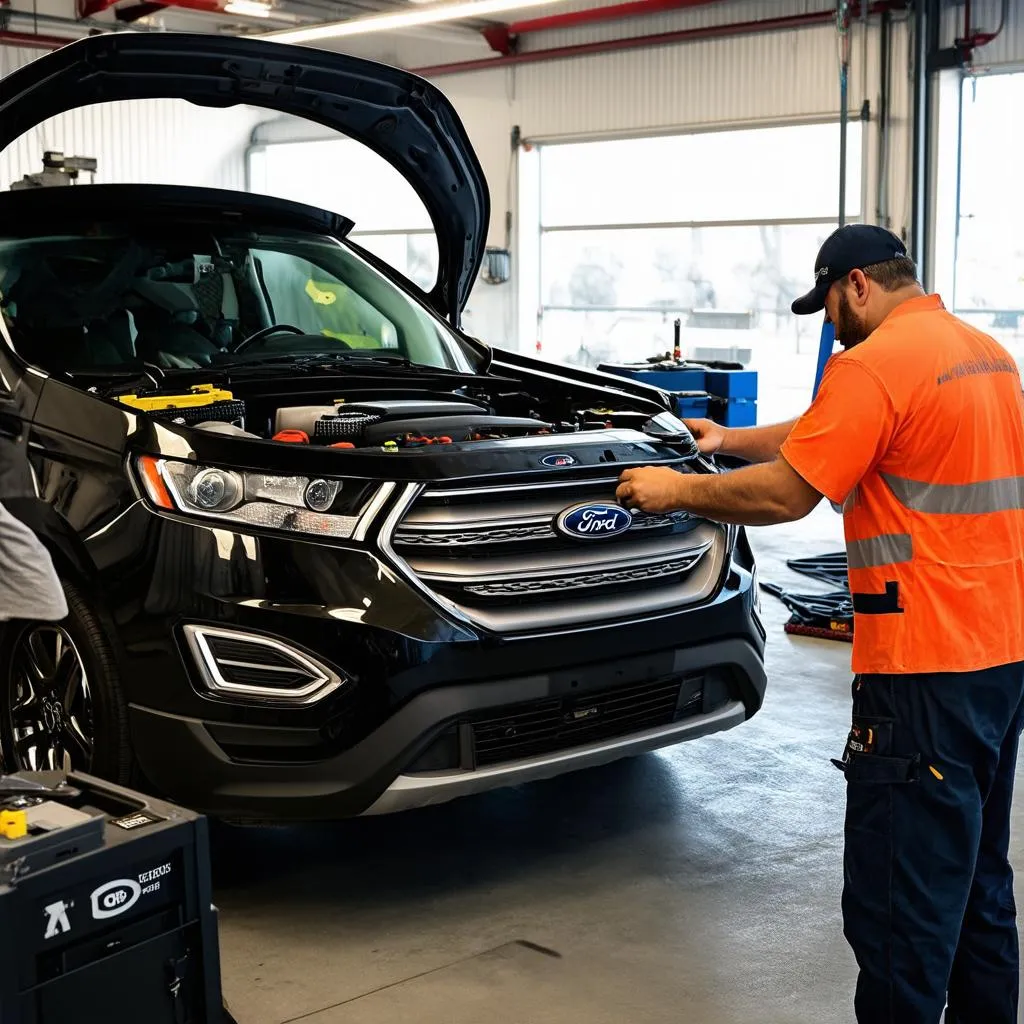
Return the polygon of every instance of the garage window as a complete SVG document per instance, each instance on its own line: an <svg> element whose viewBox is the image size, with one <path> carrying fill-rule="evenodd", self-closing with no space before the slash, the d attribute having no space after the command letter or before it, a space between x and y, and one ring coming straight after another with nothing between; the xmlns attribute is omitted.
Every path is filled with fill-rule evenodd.
<svg viewBox="0 0 1024 1024"><path fill-rule="evenodd" d="M682 320L684 354L697 359L721 358L743 362L767 374L761 392L776 374L781 388L795 384L795 394L782 396L780 410L764 409L770 415L802 411L810 392L820 322L799 321L788 312L791 300L809 287L817 248L838 223L839 128L830 123L656 137L539 145L527 156L520 176L523 189L535 188L537 197L523 196L522 209L537 209L537 340L546 359L582 364L643 359L672 348L674 319ZM849 125L846 220L858 221L862 210L862 125ZM524 348L535 324L524 318Z"/></svg>
<svg viewBox="0 0 1024 1024"><path fill-rule="evenodd" d="M351 238L428 292L438 278L438 246L427 210L411 185L386 161L356 141L342 138L268 143L250 150L248 167L250 191L272 195L343 214L356 222Z"/></svg>
<svg viewBox="0 0 1024 1024"><path fill-rule="evenodd" d="M1024 206L1013 199L1019 191L1020 168L1024 163L1024 140L1019 133L1005 130L1006 111L1024 109L1024 72L966 79L962 87L960 167L953 307L956 312L983 330L993 334L1014 353L1019 363L1024 364Z"/></svg>

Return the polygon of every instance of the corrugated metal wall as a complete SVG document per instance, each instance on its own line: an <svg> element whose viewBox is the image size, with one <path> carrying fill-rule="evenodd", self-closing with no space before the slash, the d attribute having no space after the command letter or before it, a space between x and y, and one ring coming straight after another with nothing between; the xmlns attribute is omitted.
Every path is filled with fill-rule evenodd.
<svg viewBox="0 0 1024 1024"><path fill-rule="evenodd" d="M99 168L95 180L100 183L127 182L201 185L240 190L245 188L245 151L253 125L266 118L266 112L243 107L223 111L197 107L179 100L147 100L81 108L44 122L0 154L0 189L6 189L11 182L40 170L43 150L52 149L75 155L97 157ZM40 51L0 46L0 77L37 57Z"/></svg>
<svg viewBox="0 0 1024 1024"><path fill-rule="evenodd" d="M515 161L509 140L514 125L520 128L524 139L537 141L698 130L839 118L839 41L834 26L823 26L683 43L441 77L437 81L456 104L481 158L492 192L491 244L503 244L505 210L516 210L505 194L510 182L514 188ZM692 10L529 36L524 48L538 49L717 24L757 20L826 9L821 0L741 0ZM908 224L910 183L910 109L909 32L905 19L893 21L889 175L881 192L888 224L899 232ZM880 81L878 20L865 31L859 23L854 26L849 101L853 117L867 99L873 113L878 111ZM508 285L475 298L486 312L477 318L508 331L515 296ZM877 122L873 120L865 136L866 211L873 220L879 203Z"/></svg>
<svg viewBox="0 0 1024 1024"><path fill-rule="evenodd" d="M515 93L524 134L544 137L578 133L716 125L763 120L786 120L837 112L839 104L837 44L834 29L826 27L732 37L613 53L518 68ZM805 11L810 5L779 0L757 0L587 27L567 32L547 32L529 39L529 49L594 42L613 38L654 34L712 24L755 21Z"/></svg>
<svg viewBox="0 0 1024 1024"><path fill-rule="evenodd" d="M583 134L690 128L762 121L795 120L839 111L838 82L834 33L826 29L813 29L630 51L521 67L516 73L516 113L527 137L554 137Z"/></svg>
<svg viewBox="0 0 1024 1024"><path fill-rule="evenodd" d="M694 130L837 118L839 111L839 49L835 28L823 26L684 43L445 76L437 82L455 101L481 156L495 199L492 241L504 232L502 189L509 176L512 157L508 134L518 125L524 138L533 141ZM822 10L822 3L805 0L740 0L728 3L614 23L540 34L523 41L529 50L708 25L751 21ZM866 98L877 111L879 87L879 29L876 21L865 31L858 22L853 31L850 109L856 114ZM896 151L908 127L908 34L902 21L894 26L892 121ZM887 189L896 223L901 223L904 188L902 176ZM874 210L876 150L869 131L869 200Z"/></svg>

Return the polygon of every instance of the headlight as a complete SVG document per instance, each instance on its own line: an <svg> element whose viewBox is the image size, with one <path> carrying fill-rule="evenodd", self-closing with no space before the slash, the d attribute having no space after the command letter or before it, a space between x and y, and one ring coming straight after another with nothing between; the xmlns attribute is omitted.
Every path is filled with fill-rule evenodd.
<svg viewBox="0 0 1024 1024"><path fill-rule="evenodd" d="M237 474L217 469L203 469L193 477L188 486L188 495L190 500L197 508L207 511L228 511L236 507L242 500L243 482Z"/></svg>
<svg viewBox="0 0 1024 1024"><path fill-rule="evenodd" d="M136 463L138 475L151 502L160 508L258 528L346 539L354 535L360 516L380 485L362 481L270 475L208 467L192 463L141 456Z"/></svg>

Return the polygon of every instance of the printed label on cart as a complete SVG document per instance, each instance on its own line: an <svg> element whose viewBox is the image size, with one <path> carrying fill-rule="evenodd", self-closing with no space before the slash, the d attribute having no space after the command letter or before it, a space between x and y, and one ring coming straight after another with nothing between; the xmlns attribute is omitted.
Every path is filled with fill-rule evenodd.
<svg viewBox="0 0 1024 1024"><path fill-rule="evenodd" d="M93 891L91 895L92 916L96 921L120 915L133 907L142 894L141 886L132 879L119 879L107 883Z"/></svg>
<svg viewBox="0 0 1024 1024"><path fill-rule="evenodd" d="M184 899L184 885L186 874L182 869L179 851L168 850L160 860L152 857L109 866L106 874L84 878L81 882L42 892L34 904L41 938L50 950L84 939L96 933L116 927L138 916L156 913Z"/></svg>
<svg viewBox="0 0 1024 1024"><path fill-rule="evenodd" d="M128 831L158 823L164 819L159 818L150 814L142 812L138 812L116 819L111 819L110 824L124 830Z"/></svg>
<svg viewBox="0 0 1024 1024"><path fill-rule="evenodd" d="M140 873L136 879L126 878L116 879L103 884L91 892L90 898L93 919L102 920L121 915L134 907L143 896L159 892L161 888L161 879L171 874L172 866L169 862Z"/></svg>

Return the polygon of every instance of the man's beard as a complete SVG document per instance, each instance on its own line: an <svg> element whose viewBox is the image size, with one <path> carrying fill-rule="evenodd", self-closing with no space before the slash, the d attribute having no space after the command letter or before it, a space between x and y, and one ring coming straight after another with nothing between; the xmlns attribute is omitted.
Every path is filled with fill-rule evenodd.
<svg viewBox="0 0 1024 1024"><path fill-rule="evenodd" d="M836 336L844 348L849 348L866 340L870 333L865 322L857 319L844 292L840 293L838 312L835 323L835 330Z"/></svg>

